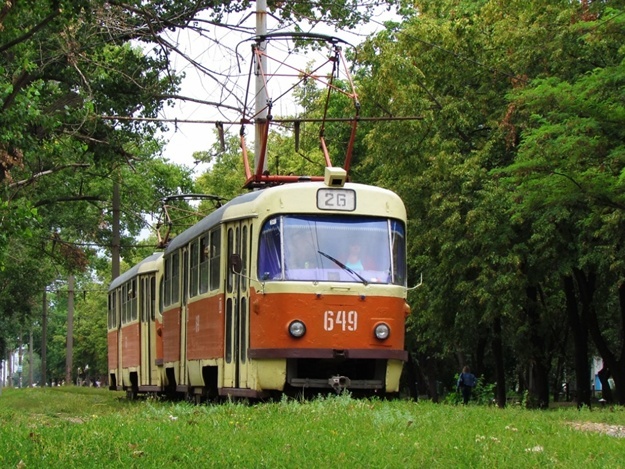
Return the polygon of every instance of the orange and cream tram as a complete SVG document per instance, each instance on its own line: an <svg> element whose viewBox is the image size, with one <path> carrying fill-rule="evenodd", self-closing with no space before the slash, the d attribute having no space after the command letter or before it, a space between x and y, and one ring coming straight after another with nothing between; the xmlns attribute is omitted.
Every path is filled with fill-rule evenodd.
<svg viewBox="0 0 625 469"><path fill-rule="evenodd" d="M162 331L162 321L157 302L158 298L158 286L161 281L163 268L162 253L155 253L116 278L109 287L108 306L108 345L109 385L110 389L123 389L135 397L139 390L143 392L151 391L156 392L162 390L162 360L163 350L160 335Z"/></svg>
<svg viewBox="0 0 625 469"><path fill-rule="evenodd" d="M173 239L162 254L150 257L114 281L109 289L109 362L111 387L133 393L155 391L185 393L188 397L239 396L256 398L284 392L291 393L349 389L352 393L390 395L398 392L402 363L408 358L404 346L405 320L410 311L406 301L405 208L400 198L390 190L346 182L343 169L326 168L325 180L281 185L240 195Z"/></svg>

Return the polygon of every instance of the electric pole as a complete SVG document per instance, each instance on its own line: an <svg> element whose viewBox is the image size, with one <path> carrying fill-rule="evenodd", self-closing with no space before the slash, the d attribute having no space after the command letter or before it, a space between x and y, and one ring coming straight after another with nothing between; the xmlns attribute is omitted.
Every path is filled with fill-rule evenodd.
<svg viewBox="0 0 625 469"><path fill-rule="evenodd" d="M265 161L262 170L263 174L266 169L266 160L261 153L265 126L269 125L267 121L267 91L263 78L267 71L267 58L264 52L266 51L267 41L261 41L256 45L263 53L258 55L258 58L255 82L256 93L255 100L255 156L254 167L257 171L260 160ZM256 34L258 38L267 34L267 0L256 0Z"/></svg>
<svg viewBox="0 0 625 469"><path fill-rule="evenodd" d="M71 273L68 278L68 315L67 324L66 367L65 385L72 385L73 354L73 327L74 305L74 277Z"/></svg>

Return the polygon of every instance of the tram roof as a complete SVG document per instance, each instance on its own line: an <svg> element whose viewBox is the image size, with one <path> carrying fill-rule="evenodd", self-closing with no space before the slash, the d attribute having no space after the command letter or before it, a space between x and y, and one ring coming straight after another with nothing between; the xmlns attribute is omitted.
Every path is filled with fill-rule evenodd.
<svg viewBox="0 0 625 469"><path fill-rule="evenodd" d="M166 254L185 245L190 241L219 223L224 219L228 219L227 212L234 206L252 201L261 196L264 191L254 191L242 195L235 198L216 210L212 212L197 223L172 239L165 251Z"/></svg>
<svg viewBox="0 0 625 469"><path fill-rule="evenodd" d="M122 274L112 281L109 287L109 291L118 287L135 276L141 273L158 271L158 265L156 262L163 256L163 252L157 252L144 259Z"/></svg>
<svg viewBox="0 0 625 469"><path fill-rule="evenodd" d="M197 223L172 239L165 251L165 255L184 246L223 221L240 219L259 215L258 205L265 200L281 197L285 200L297 200L298 196L303 196L307 193L314 194L319 189L327 186L322 182L302 182L288 184L251 192L238 196L205 217ZM397 199L399 205L401 199L392 191L378 187L354 183L347 183L344 187L361 191L365 190L377 200L384 199L381 195L385 194L389 197ZM398 218L405 218L405 209L401 203L401 212L394 215ZM242 204L249 204L249 207L241 208Z"/></svg>

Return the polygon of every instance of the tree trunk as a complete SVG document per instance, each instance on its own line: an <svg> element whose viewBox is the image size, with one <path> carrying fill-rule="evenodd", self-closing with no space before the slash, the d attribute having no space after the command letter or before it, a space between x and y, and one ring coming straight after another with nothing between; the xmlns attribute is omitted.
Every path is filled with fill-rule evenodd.
<svg viewBox="0 0 625 469"><path fill-rule="evenodd" d="M576 401L578 409L584 405L590 407L591 403L591 392L589 383L590 369L588 351L588 329L586 323L580 318L577 297L575 293L575 285L572 276L566 276L563 280L568 322L573 335L575 375L577 386Z"/></svg>
<svg viewBox="0 0 625 469"><path fill-rule="evenodd" d="M618 357L610 348L602 332L596 312L592 302L592 296L595 290L595 276L593 272L586 274L577 268L574 272L582 298L582 311L583 317L587 324L589 332L603 360L605 366L610 369L615 385L615 394L616 400L619 405L625 405L625 340L623 340L625 323L625 284L619 285L618 290L620 317L620 325L621 329L618 334L621 339L620 352Z"/></svg>
<svg viewBox="0 0 625 469"><path fill-rule="evenodd" d="M412 368L414 375L412 379L414 380L415 390L416 394L414 394L415 398L419 395L429 395L429 385L424 366L427 359L425 354L415 351L414 355L410 356L411 351L409 348L409 361L412 361ZM412 394L412 387L411 392Z"/></svg>
<svg viewBox="0 0 625 469"><path fill-rule="evenodd" d="M18 340L18 388L22 388L22 382L23 376L22 378L23 368L23 353L22 332L20 327L20 330Z"/></svg>
<svg viewBox="0 0 625 469"><path fill-rule="evenodd" d="M7 374L8 380L7 387L12 388L14 387L13 382L13 351L9 349L8 347L6 352L7 354L6 361L7 359Z"/></svg>
<svg viewBox="0 0 625 469"><path fill-rule="evenodd" d="M529 406L544 409L548 408L549 404L549 363L545 356L544 347L544 338L540 333L541 325L540 308L538 298L538 287L527 287L526 292L528 300L527 306L525 310L528 318L529 332L530 359L529 368L530 378L528 387L530 396Z"/></svg>
<svg viewBox="0 0 625 469"><path fill-rule="evenodd" d="M41 346L41 386L45 386L48 384L47 379L47 293L44 287L42 305Z"/></svg>
<svg viewBox="0 0 625 469"><path fill-rule="evenodd" d="M72 383L73 355L73 327L74 305L74 277L71 273L68 277L68 311L67 328L66 351L66 364L65 385L70 386Z"/></svg>
<svg viewBox="0 0 625 469"><path fill-rule="evenodd" d="M113 191L113 210L112 212L113 216L112 227L113 237L111 250L112 260L112 280L115 280L120 274L120 247L121 243L120 226L120 190L119 173L114 174Z"/></svg>
<svg viewBox="0 0 625 469"><path fill-rule="evenodd" d="M614 394L616 399L616 402L620 405L625 405L625 366L621 365L620 368L615 369L611 369L612 378L613 378L615 386Z"/></svg>
<svg viewBox="0 0 625 469"><path fill-rule="evenodd" d="M551 389L552 387L552 393L553 401L556 402L560 401L560 395L562 382L562 378L564 363L564 357L560 354L557 359L556 369L553 375L553 379Z"/></svg>
<svg viewBox="0 0 625 469"><path fill-rule="evenodd" d="M33 364L33 335L32 328L29 332L29 383L29 387L33 387L34 374L33 373L34 369Z"/></svg>
<svg viewBox="0 0 625 469"><path fill-rule="evenodd" d="M488 337L479 337L477 341L476 347L476 351L475 362L472 366L473 370L472 370L475 375L479 377L479 375L483 374L485 368L484 363L485 352L488 344Z"/></svg>
<svg viewBox="0 0 625 469"><path fill-rule="evenodd" d="M437 403L439 402L439 398L437 382L437 367L435 359L431 357L427 357L425 360L425 371L427 380L428 388L428 392L432 402Z"/></svg>
<svg viewBox="0 0 625 469"><path fill-rule="evenodd" d="M418 391L419 373L417 361L413 359L412 354L410 350L408 350L408 360L404 367L404 374L405 382L409 390L410 396L414 401L418 400Z"/></svg>
<svg viewBox="0 0 625 469"><path fill-rule="evenodd" d="M507 402L506 395L506 388L505 369L503 355L502 334L501 317L497 316L493 322L493 337L491 346L494 360L495 360L496 384L496 401L499 408L504 408Z"/></svg>
<svg viewBox="0 0 625 469"><path fill-rule="evenodd" d="M606 339L603 334L597 317L597 313L590 303L584 311L584 318L587 322L590 335L598 350L604 364L610 371L614 380L616 402L621 405L625 405L625 341L623 338L623 329L625 322L625 283L618 286L618 293L620 317L620 326L619 337L621 337L620 352L618 357L610 348ZM583 272L577 270L576 277L580 279L577 283L582 283L585 278ZM594 277L593 277L585 283L587 283L594 287Z"/></svg>
<svg viewBox="0 0 625 469"><path fill-rule="evenodd" d="M529 373L530 378L529 387L530 401L527 405L531 408L547 409L549 406L549 389L548 378L549 370L543 361L535 361L530 364Z"/></svg>

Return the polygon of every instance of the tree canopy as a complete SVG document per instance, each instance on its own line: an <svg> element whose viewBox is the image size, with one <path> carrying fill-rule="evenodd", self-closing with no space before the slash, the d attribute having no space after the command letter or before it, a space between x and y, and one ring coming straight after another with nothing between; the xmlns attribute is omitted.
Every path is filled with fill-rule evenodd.
<svg viewBox="0 0 625 469"><path fill-rule="evenodd" d="M392 184L405 200L409 209L411 241L409 261L415 273L424 273L425 287L412 295L414 346L424 368L436 369L426 362L468 362L497 382L499 404L505 404L505 383L511 381L528 390L535 405L547 405L551 388L555 394L568 378L562 362L570 324L578 324L578 339L591 331L596 347L618 382L613 366L621 366L623 342L614 338L622 335L624 321L617 303L622 283L620 252L622 121L623 2L456 2L452 1L417 2L417 12L368 41L360 55L364 72L362 101L382 115L422 114L423 120L398 125L376 126L365 138L368 145L366 164L375 183ZM579 398L589 404L588 351L577 340L574 347L583 355L576 367ZM609 338L599 333L607 328L617 333ZM573 312L579 306L578 322Z"/></svg>

